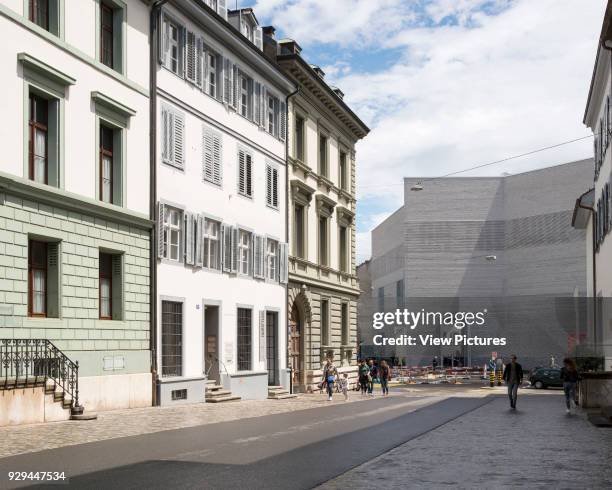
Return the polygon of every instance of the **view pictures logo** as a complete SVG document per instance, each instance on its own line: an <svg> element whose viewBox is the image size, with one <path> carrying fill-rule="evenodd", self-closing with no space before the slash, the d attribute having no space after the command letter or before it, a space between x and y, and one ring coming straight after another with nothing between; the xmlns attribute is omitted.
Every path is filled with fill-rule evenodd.
<svg viewBox="0 0 612 490"><path fill-rule="evenodd" d="M413 330L419 326L452 326L460 331L467 326L483 326L485 323L485 317L487 313L487 309L475 312L432 312L423 310L417 311L411 311L407 309L402 310L398 308L393 312L374 312L373 317L372 328L379 330L387 326L404 326Z"/></svg>

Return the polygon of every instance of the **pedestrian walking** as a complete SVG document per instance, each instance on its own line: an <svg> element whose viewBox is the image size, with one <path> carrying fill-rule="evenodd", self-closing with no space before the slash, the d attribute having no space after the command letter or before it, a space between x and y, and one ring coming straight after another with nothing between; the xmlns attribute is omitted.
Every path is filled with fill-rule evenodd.
<svg viewBox="0 0 612 490"><path fill-rule="evenodd" d="M373 386L377 376L378 371L373 359L370 359L368 363L369 370L368 375L368 391L367 391L369 396L373 396Z"/></svg>
<svg viewBox="0 0 612 490"><path fill-rule="evenodd" d="M511 362L506 365L503 373L503 377L508 387L508 394L510 401L511 409L516 410L517 397L518 393L518 389L523 379L523 373L522 366L517 362L517 357L513 354L511 357Z"/></svg>
<svg viewBox="0 0 612 490"><path fill-rule="evenodd" d="M563 366L561 370L560 376L563 383L563 387L565 396L566 408L566 413L571 415L572 404L576 406L576 385L580 378L574 360L566 357L563 361Z"/></svg>
<svg viewBox="0 0 612 490"><path fill-rule="evenodd" d="M332 401L333 391L335 382L338 375L338 372L331 359L328 359L325 366L323 374L323 381L326 385L328 397L328 401Z"/></svg>
<svg viewBox="0 0 612 490"><path fill-rule="evenodd" d="M359 368L359 384L362 397L366 395L368 388L368 380L369 368L365 360L361 360Z"/></svg>
<svg viewBox="0 0 612 490"><path fill-rule="evenodd" d="M379 375L382 393L384 397L389 394L388 384L391 378L391 372L390 368L388 364L385 360L381 360L381 365L379 371Z"/></svg>
<svg viewBox="0 0 612 490"><path fill-rule="evenodd" d="M348 402L348 373L343 373L343 374L339 381L341 394L342 393L344 396L344 400Z"/></svg>

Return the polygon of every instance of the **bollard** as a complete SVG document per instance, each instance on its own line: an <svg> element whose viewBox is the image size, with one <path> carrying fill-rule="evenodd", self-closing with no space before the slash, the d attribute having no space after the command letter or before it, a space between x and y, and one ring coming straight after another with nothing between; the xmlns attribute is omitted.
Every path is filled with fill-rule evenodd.
<svg viewBox="0 0 612 490"><path fill-rule="evenodd" d="M494 387L495 377L495 369L490 369L490 387Z"/></svg>
<svg viewBox="0 0 612 490"><path fill-rule="evenodd" d="M502 371L503 370L499 369L497 371L497 386L502 386Z"/></svg>

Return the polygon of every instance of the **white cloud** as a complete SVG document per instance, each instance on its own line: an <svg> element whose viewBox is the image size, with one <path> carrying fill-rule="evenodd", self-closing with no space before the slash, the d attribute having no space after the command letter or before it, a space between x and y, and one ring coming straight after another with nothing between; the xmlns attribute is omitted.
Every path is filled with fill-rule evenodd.
<svg viewBox="0 0 612 490"><path fill-rule="evenodd" d="M279 27L314 52L317 47L337 48L339 61L324 68L330 82L345 91L345 100L370 126L372 131L358 146L358 199L400 204L403 176L437 176L589 134L582 121L605 4L604 0L513 0L435 0L426 3L391 0L379 2L348 0L333 1L298 0L287 3L274 0L260 0L257 5L268 8L267 15ZM592 140L587 140L480 170L470 175L500 175L505 171L514 173L592 156ZM347 57L339 55L356 47L371 47L371 57L392 48L398 55L385 66L370 71L362 66L346 68ZM374 226L366 208L358 216L362 229ZM369 249L365 235L360 233L360 254ZM425 4L425 14L415 9Z"/></svg>

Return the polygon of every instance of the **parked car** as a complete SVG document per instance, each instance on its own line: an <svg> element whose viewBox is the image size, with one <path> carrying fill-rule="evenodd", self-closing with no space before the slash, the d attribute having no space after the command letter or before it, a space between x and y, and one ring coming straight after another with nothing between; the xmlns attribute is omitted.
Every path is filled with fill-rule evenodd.
<svg viewBox="0 0 612 490"><path fill-rule="evenodd" d="M551 387L563 387L563 382L560 377L561 370L556 368L535 368L531 373L529 379L531 385L538 389L541 389Z"/></svg>

